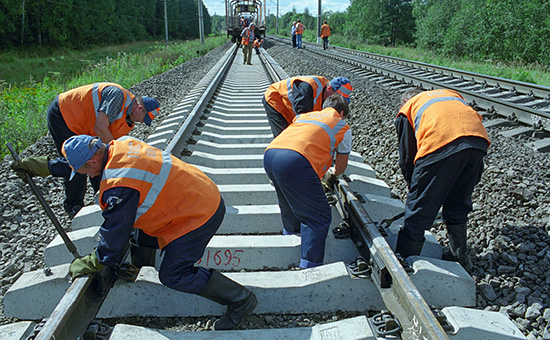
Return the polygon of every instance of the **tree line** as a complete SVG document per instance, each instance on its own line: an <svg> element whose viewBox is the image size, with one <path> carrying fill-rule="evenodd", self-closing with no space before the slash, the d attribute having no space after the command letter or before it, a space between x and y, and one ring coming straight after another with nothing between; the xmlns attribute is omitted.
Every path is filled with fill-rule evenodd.
<svg viewBox="0 0 550 340"><path fill-rule="evenodd" d="M93 45L106 45L153 39L165 39L165 0L0 0L0 48L4 48L45 46L55 48L77 48ZM166 6L169 39L182 40L199 38L198 5L197 0L168 0ZM211 19L207 10L203 5L204 28L207 35L211 29Z"/></svg>
<svg viewBox="0 0 550 340"><path fill-rule="evenodd" d="M322 13L322 20L327 20L334 34L343 35L346 40L366 44L377 44L389 46L403 45L428 49L449 56L467 57L476 60L499 60L513 62L537 63L543 65L550 65L550 0L353 0L345 12L336 12L326 11ZM316 35L317 19L307 9L302 13L298 13L294 10L286 13L278 21L280 34L289 33L292 22L298 19L310 30L309 34ZM273 35L276 30L276 17L271 14L268 19L268 31Z"/></svg>
<svg viewBox="0 0 550 340"><path fill-rule="evenodd" d="M515 61L550 65L550 0L353 0L347 10L342 12L323 11L321 19L329 22L333 33L358 44L402 45L429 49L445 55L471 58L475 60L490 60ZM106 45L153 39L157 40L165 37L164 0L0 0L0 48L47 46L55 48L78 48L90 45ZM199 37L197 0L166 0L169 39L194 39ZM278 20L279 34L289 34L292 22L299 19L307 28L303 38L314 40L316 35L317 19L307 8L300 14L295 9L282 15ZM216 33L224 30L224 16L211 16L203 5L205 34ZM274 14L270 14L267 19L269 34L275 34L277 22Z"/></svg>

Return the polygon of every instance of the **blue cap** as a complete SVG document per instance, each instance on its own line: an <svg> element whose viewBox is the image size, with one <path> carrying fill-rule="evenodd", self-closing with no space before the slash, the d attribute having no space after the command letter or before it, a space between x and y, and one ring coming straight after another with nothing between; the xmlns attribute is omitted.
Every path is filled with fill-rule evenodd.
<svg viewBox="0 0 550 340"><path fill-rule="evenodd" d="M150 126L152 121L159 113L159 108L160 106L158 102L155 98L144 96L143 101L145 108L147 112L144 118L144 123L148 126Z"/></svg>
<svg viewBox="0 0 550 340"><path fill-rule="evenodd" d="M62 152L72 169L72 172L69 180L72 180L77 170L81 168L87 161L91 159L97 150L99 150L102 144L100 138L87 135L79 135L77 136L72 136L63 143L62 148Z"/></svg>
<svg viewBox="0 0 550 340"><path fill-rule="evenodd" d="M350 103L350 99L349 97L353 89L350 82L347 78L343 77L338 77L331 80L330 84L334 91L342 96L347 100L348 104Z"/></svg>

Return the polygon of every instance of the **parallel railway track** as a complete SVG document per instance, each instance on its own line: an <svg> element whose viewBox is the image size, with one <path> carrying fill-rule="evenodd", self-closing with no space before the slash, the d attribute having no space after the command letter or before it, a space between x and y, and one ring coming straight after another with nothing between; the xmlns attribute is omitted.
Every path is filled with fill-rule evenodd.
<svg viewBox="0 0 550 340"><path fill-rule="evenodd" d="M351 71L388 87L399 89L415 86L426 89L444 88L456 90L474 107L481 113L491 118L504 118L512 124L516 122L521 124L525 127L517 130L517 134L530 135L535 135L541 138L550 137L550 87L543 86L449 68L413 61L338 47L333 47L328 50L323 50L320 44L306 43L307 50L346 65ZM546 152L550 150L550 140L545 140L534 144L535 149ZM288 44L288 39L270 37L279 43Z"/></svg>
<svg viewBox="0 0 550 340"><path fill-rule="evenodd" d="M228 208L224 223L199 264L236 274L232 277L255 290L260 302L256 312L262 314L292 313L296 314L338 310L359 313L388 309L394 314L384 313L378 335L374 330L378 316L370 317L370 326L366 319L353 320L364 328L359 338L372 339L382 338L385 332L390 336L400 336L404 339L449 339L452 335L457 339L465 339L445 323L440 312L431 309L423 296L427 289L419 291L407 273L409 268L394 255L386 238L391 231L380 227L381 216L388 217L393 208L381 208L374 203L365 202L364 189L376 187L377 194L383 191L389 201L389 191L380 183L373 184L373 171L364 165L360 155L354 155L345 179L341 179L334 193L333 227L338 226L343 219L352 227L352 239L338 240L331 234L327 243L326 271L336 271L346 268L337 281L355 280L350 287L331 284L324 288L322 281L328 279L325 269L289 270L299 259L299 238L280 235L281 228L275 192L263 170L262 161L264 149L272 138L261 102L263 93L271 83L288 76L262 49L262 57L254 56L254 68L240 64L241 53L233 48L226 54L226 60L221 60L150 137L147 142L199 167L219 186ZM79 297L98 293L88 290L90 277L75 281L46 324L37 331L36 339L65 338L69 339L81 333L82 325L66 321L75 310L80 309L87 300ZM166 300L147 306L149 310L117 305L140 293L141 280L156 272L153 268L145 268L135 284L119 283L111 290L112 294L130 291L120 300L108 297L97 317L156 316L170 316L172 303ZM96 207L87 211L75 220L73 227L98 225L101 221ZM370 274L352 275L358 267L338 265L343 261L347 263L360 254L370 265ZM346 333L335 326L333 331L328 327L317 331L323 336L333 335L335 339L347 339ZM131 338L134 330L123 327L115 328L112 339ZM218 309L209 307L189 312L190 316L205 315ZM441 264L460 278L464 273L455 264ZM351 296L343 292L332 292L332 296L326 296L326 288L333 290L338 287L350 290ZM274 287L281 277L292 282L286 288ZM183 308L179 311L172 311L173 316L185 316L188 309ZM191 296L187 303L193 305L205 301ZM285 301L271 302L261 299L277 297ZM81 317L79 321L85 324L91 322L90 317ZM155 283L153 290L160 289L159 297L166 292ZM437 300L440 308L455 306L451 303L446 305ZM367 295L355 295L357 287ZM427 290L429 294L438 295L437 289ZM300 285L312 285L311 289L300 289ZM422 282L422 277L417 275L416 282ZM161 332L150 331L160 338ZM10 299L18 299L15 292ZM61 265L59 271L63 271L66 265ZM181 338L193 336L188 333ZM265 66L259 66L260 59ZM452 310L445 315L453 315Z"/></svg>

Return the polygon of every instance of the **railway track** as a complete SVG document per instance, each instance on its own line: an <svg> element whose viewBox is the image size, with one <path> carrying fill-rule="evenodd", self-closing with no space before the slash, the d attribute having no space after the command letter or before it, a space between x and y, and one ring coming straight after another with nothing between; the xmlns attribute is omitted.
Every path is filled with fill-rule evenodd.
<svg viewBox="0 0 550 340"><path fill-rule="evenodd" d="M456 90L479 112L486 118L493 120L485 126L514 126L515 128L505 133L506 136L532 136L538 139L529 145L538 151L545 152L550 151L550 107L550 87L533 84L480 74L413 61L338 47L332 47L328 50L323 50L322 45L313 43L305 43L308 50L347 66L350 71L384 86L394 89L402 89L414 86L426 89L444 88ZM289 40L277 37L270 37L271 40L290 45Z"/></svg>
<svg viewBox="0 0 550 340"><path fill-rule="evenodd" d="M333 228L347 229L343 222L349 226L350 238L343 238L341 233L328 233L325 266L300 271L292 270L299 259L299 236L282 236L275 192L263 170L263 151L272 138L261 102L262 94L272 82L288 76L262 49L262 57L254 56L252 67L240 64L241 53L232 48L146 141L150 144L165 150L198 167L218 185L227 206L227 214L218 235L210 243L199 265L226 271L228 276L252 289L260 302L255 314L291 314L349 312L360 316L312 327L272 330L239 331L242 338L293 338L376 339L400 337L404 339L472 339L472 329L483 339L524 339L521 333L501 314L463 308L475 305L475 283L458 264L439 260L441 249L433 237L429 238L422 257L406 263L395 257L391 249L399 226L399 219L385 229L381 222L403 210L403 203L390 198L389 188L374 177L374 173L358 154L353 154L345 176L331 195L333 202ZM76 311L90 304L87 295L97 296L91 277L77 280L69 287L65 277L71 256L55 239L45 251L45 263L51 270L24 274L8 292L4 302L5 313L21 319L36 320L48 317L44 325L36 329L35 339L74 338L91 320L90 316L69 319ZM222 313L221 308L197 296L172 291L161 285L156 277L156 269L144 267L134 283L117 281L106 297L101 297L97 318L116 318L136 316L172 317L218 315ZM109 336L101 334L103 325L94 325L87 335L112 339L211 338L214 334L194 333L173 333L118 324ZM75 218L71 235L81 254L91 251L96 240L101 218L97 205L86 208ZM215 338L231 338L229 333L217 332ZM480 325L480 319L491 322ZM438 282L437 288L427 283Z"/></svg>

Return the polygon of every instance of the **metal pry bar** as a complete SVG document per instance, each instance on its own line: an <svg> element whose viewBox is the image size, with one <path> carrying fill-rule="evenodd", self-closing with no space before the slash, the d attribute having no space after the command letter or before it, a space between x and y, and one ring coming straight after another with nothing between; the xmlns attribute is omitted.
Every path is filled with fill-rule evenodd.
<svg viewBox="0 0 550 340"><path fill-rule="evenodd" d="M63 240L66 246L69 251L76 259L81 257L78 253L76 247L72 241L71 241L50 207L39 190L29 173L25 171L26 179L33 192L45 210L48 216L54 225L59 234ZM9 150L12 156L16 161L20 161L20 158L12 146L10 142L5 144Z"/></svg>

